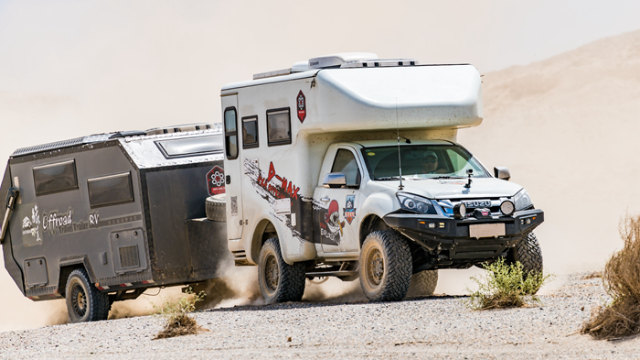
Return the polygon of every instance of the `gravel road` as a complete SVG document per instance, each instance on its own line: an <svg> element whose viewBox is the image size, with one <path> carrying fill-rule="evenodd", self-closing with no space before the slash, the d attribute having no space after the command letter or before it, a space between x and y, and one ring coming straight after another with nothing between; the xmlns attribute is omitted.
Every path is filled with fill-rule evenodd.
<svg viewBox="0 0 640 360"><path fill-rule="evenodd" d="M210 331L201 334L161 340L152 340L161 328L158 318L147 316L91 323L58 325L31 330L0 333L0 358L15 359L41 358L56 359L83 358L107 359L132 358L140 359L209 358L247 359L260 358L304 358L308 359L347 358L469 358L507 359L566 358L611 359L640 358L640 338L614 342L598 341L576 333L580 326L588 317L591 311L606 298L599 278L585 280L582 273L555 280L563 283L549 294L541 296L542 306L507 310L473 311L465 307L463 297L437 296L392 303L292 303L269 306L245 306L199 312L194 315L198 323Z"/></svg>

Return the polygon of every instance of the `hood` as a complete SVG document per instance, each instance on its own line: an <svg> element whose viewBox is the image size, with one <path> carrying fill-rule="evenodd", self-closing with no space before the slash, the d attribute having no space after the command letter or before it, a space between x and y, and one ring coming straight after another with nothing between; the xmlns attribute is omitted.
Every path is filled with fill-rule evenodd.
<svg viewBox="0 0 640 360"><path fill-rule="evenodd" d="M522 186L511 182L494 178L472 178L472 183L470 188L464 187L468 180L466 179L440 179L434 180L430 179L418 180L414 180L408 179L403 181L404 191L431 199L468 198L491 197L511 197L521 190ZM397 190L399 185L399 181L377 181L381 184Z"/></svg>

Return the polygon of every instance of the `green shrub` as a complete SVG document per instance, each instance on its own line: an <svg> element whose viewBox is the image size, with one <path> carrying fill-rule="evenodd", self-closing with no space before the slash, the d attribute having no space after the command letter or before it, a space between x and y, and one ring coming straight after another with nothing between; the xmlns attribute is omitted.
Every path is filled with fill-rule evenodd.
<svg viewBox="0 0 640 360"><path fill-rule="evenodd" d="M471 293L466 305L475 310L480 310L496 308L517 307L521 307L526 305L541 302L535 295L542 285L550 279L551 275L544 275L541 273L533 272L525 274L522 264L518 262L511 264L508 263L502 258L492 263L482 267L487 271L485 275L479 278L475 277L470 278L479 286L477 290Z"/></svg>

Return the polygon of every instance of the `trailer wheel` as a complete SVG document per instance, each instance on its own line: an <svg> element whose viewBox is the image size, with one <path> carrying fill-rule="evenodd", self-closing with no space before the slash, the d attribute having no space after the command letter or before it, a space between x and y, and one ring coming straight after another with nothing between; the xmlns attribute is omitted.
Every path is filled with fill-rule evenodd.
<svg viewBox="0 0 640 360"><path fill-rule="evenodd" d="M282 257L278 237L267 239L262 248L259 257L259 284L261 293L267 304L291 301L301 301L304 292L306 275L304 263L297 263L290 265L285 262Z"/></svg>
<svg viewBox="0 0 640 360"><path fill-rule="evenodd" d="M222 222L226 222L226 194L217 194L206 199L206 214L208 219L213 221Z"/></svg>
<svg viewBox="0 0 640 360"><path fill-rule="evenodd" d="M394 231L374 231L367 236L361 250L359 272L361 286L367 298L373 301L400 301L406 296L411 282L412 272L412 259L410 249L406 239Z"/></svg>
<svg viewBox="0 0 640 360"><path fill-rule="evenodd" d="M106 320L110 309L110 303L108 294L100 292L90 281L85 269L75 269L69 276L66 287L66 302L70 320L72 322L81 322Z"/></svg>
<svg viewBox="0 0 640 360"><path fill-rule="evenodd" d="M408 291L407 296L431 296L434 292L437 285L438 279L438 270L425 270L412 275L411 283Z"/></svg>

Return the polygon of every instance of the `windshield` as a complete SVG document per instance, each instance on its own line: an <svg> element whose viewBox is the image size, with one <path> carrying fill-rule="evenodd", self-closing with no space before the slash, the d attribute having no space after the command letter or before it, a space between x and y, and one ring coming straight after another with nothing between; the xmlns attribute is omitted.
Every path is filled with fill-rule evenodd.
<svg viewBox="0 0 640 360"><path fill-rule="evenodd" d="M466 178L468 168L473 170L473 177L487 177L486 171L468 152L459 146L455 145L401 145L400 149L402 165L402 175L405 180L439 179L454 178ZM371 178L375 180L389 180L398 179L399 175L398 156L398 146L393 146L364 148L363 153Z"/></svg>

